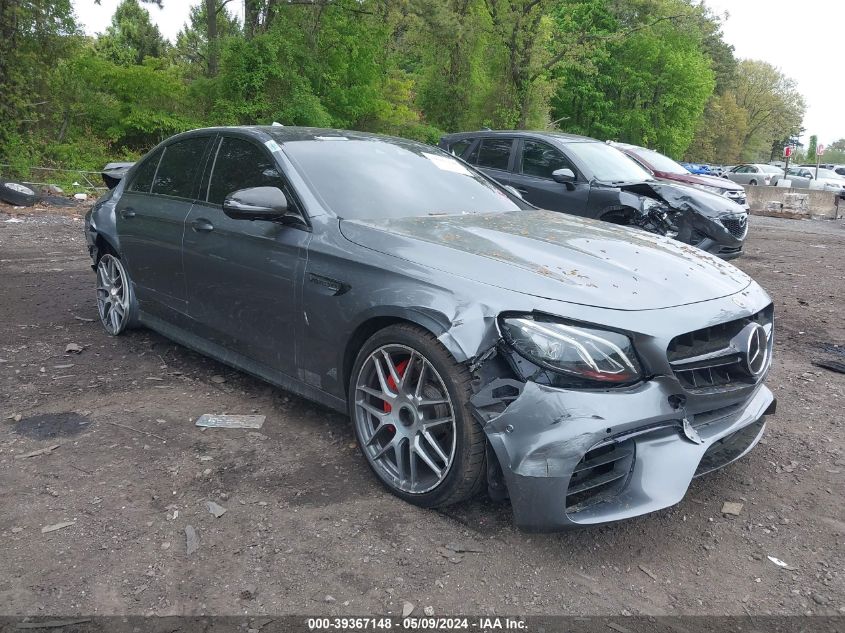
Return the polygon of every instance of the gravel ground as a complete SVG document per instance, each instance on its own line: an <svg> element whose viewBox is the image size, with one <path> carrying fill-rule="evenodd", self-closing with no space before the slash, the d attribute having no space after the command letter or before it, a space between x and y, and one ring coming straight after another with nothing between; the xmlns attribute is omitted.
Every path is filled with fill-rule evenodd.
<svg viewBox="0 0 845 633"><path fill-rule="evenodd" d="M769 384L780 400L765 439L747 458L719 472L695 481L682 504L624 523L549 535L529 535L513 528L509 506L482 499L440 512L420 510L392 497L376 482L357 451L347 419L141 330L110 339L95 320L93 283L78 210L22 213L5 207L0 218L0 614L400 614L405 601L440 614L829 614L845 613L845 510L843 506L845 376L814 367L812 359L845 357L843 251L845 232L842 222L806 222L753 217L747 254L736 263L764 285L776 301L776 357ZM261 431L198 429L192 421L207 412L260 413L268 417ZM198 550L187 555L186 530L191 525L198 538ZM720 513L725 500L743 504L738 517ZM219 519L209 513L205 503L212 500L227 510ZM81 346L81 353L65 353L69 342ZM778 567L768 556L783 560L789 567Z"/></svg>

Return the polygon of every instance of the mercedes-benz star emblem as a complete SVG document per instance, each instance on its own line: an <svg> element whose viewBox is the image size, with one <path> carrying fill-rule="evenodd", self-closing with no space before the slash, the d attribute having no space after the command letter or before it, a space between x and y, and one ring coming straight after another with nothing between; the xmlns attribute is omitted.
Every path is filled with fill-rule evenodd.
<svg viewBox="0 0 845 633"><path fill-rule="evenodd" d="M747 340L747 347L745 355L745 366L748 372L753 376L759 376L765 368L768 354L768 337L766 331L760 324L754 323Z"/></svg>

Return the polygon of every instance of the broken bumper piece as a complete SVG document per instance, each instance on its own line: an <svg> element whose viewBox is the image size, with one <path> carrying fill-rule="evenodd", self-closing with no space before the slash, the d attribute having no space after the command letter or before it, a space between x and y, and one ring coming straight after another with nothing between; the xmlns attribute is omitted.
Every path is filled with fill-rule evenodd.
<svg viewBox="0 0 845 633"><path fill-rule="evenodd" d="M677 382L665 377L658 377L630 389L608 392L593 392L556 389L527 381L521 394L501 413L485 423L485 431L500 463L508 489L516 524L523 529L541 531L620 520L655 511L676 504L683 498L693 478L719 468L747 454L761 438L765 428L765 415L774 412L775 402L771 391L761 383L738 402L693 415L672 404L671 395L678 392Z"/></svg>

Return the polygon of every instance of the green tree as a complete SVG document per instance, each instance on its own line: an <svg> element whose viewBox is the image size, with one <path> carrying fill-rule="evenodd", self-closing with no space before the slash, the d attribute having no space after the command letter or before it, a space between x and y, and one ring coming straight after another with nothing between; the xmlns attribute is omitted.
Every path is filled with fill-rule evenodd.
<svg viewBox="0 0 845 633"><path fill-rule="evenodd" d="M737 105L746 111L748 124L742 137L743 145L743 161L763 160L769 155L773 142L777 139L789 138L799 132L806 106L803 98L797 89L795 82L769 63L757 60L742 60L738 65L735 86Z"/></svg>
<svg viewBox="0 0 845 633"><path fill-rule="evenodd" d="M220 48L227 38L241 35L241 28L237 19L227 11L227 1L213 0L205 0L202 4L191 7L189 19L177 35L176 42L171 52L175 62L184 68L186 77L193 79L201 76L214 77L219 73ZM215 16L215 20L208 20L211 14Z"/></svg>
<svg viewBox="0 0 845 633"><path fill-rule="evenodd" d="M817 151L818 137L815 135L810 135L806 155L807 162L815 163L817 158Z"/></svg>
<svg viewBox="0 0 845 633"><path fill-rule="evenodd" d="M561 31L573 37L591 40L590 63L571 62L561 69L559 84L552 102L552 116L565 130L603 139L611 138L652 147L673 156L681 156L690 144L706 104L715 87L715 76L704 43L706 34L700 30L701 17L684 0L644 1L621 6L608 0L567 0L560 4L561 12L557 15Z"/></svg>
<svg viewBox="0 0 845 633"><path fill-rule="evenodd" d="M161 35L158 27L151 22L149 13L139 4L138 0L123 0L118 6L106 31L97 41L97 49L106 58L121 65L140 64L148 57L160 58L168 51L169 44Z"/></svg>

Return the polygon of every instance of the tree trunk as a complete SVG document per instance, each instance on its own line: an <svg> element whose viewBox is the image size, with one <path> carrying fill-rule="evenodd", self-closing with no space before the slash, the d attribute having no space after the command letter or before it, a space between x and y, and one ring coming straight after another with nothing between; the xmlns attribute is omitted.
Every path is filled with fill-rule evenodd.
<svg viewBox="0 0 845 633"><path fill-rule="evenodd" d="M205 6L207 25L207 34L208 52L207 73L208 77L214 77L218 74L219 58L219 42L217 17L218 13L217 0L205 0Z"/></svg>
<svg viewBox="0 0 845 633"><path fill-rule="evenodd" d="M258 30L260 15L260 4L259 0L244 0L244 33L247 38L252 38Z"/></svg>

